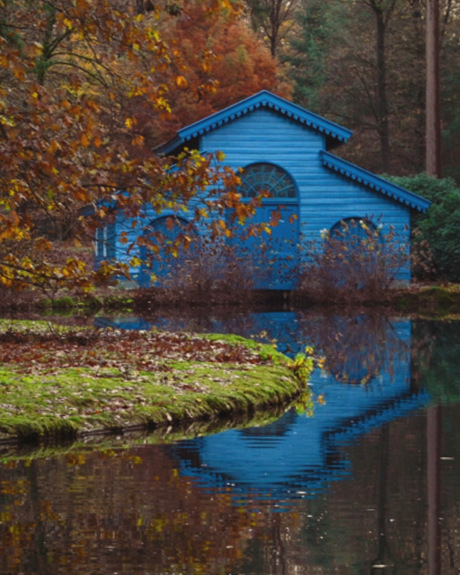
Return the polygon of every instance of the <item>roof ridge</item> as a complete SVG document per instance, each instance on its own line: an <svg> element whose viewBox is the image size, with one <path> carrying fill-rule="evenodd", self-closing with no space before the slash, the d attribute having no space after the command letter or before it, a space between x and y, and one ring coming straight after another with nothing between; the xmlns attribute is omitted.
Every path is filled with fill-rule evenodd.
<svg viewBox="0 0 460 575"><path fill-rule="evenodd" d="M335 123L267 90L261 91L235 103L227 107L178 130L176 136L157 150L165 154L170 153L179 146L189 141L235 120L259 108L267 107L295 121L319 131L339 142L345 142L352 136L352 131Z"/></svg>

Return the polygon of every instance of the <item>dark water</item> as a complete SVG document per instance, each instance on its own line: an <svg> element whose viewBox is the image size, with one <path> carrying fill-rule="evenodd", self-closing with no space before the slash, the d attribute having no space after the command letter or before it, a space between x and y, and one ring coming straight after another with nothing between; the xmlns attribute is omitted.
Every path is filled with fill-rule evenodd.
<svg viewBox="0 0 460 575"><path fill-rule="evenodd" d="M127 327L147 327L151 324L208 331L229 331L278 340L279 348L292 354L310 344L325 357L325 369L314 372L311 383L314 396L313 416L293 409L267 423L164 444L158 437L120 438L108 444L42 448L39 454L0 452L0 574L8 574L140 574L281 575L354 574L448 575L460 573L460 321L430 321L360 315L318 315L290 312L268 313L176 319L160 316L136 326L131 318L116 321Z"/></svg>

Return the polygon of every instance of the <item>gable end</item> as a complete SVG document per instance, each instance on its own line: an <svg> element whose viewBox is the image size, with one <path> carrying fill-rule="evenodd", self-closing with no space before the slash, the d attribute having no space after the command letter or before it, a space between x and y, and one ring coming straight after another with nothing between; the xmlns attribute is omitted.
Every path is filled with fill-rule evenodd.
<svg viewBox="0 0 460 575"><path fill-rule="evenodd" d="M320 132L326 136L330 147L348 141L352 133L350 130L324 118L270 92L264 90L186 127L178 131L176 137L156 150L164 154L172 153L180 146L191 140L195 139L224 125L232 122L258 109L267 108L296 122Z"/></svg>

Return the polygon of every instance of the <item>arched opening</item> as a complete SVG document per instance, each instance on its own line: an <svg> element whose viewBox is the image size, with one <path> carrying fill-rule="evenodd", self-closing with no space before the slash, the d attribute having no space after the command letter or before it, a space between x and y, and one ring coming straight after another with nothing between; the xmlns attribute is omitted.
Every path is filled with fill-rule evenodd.
<svg viewBox="0 0 460 575"><path fill-rule="evenodd" d="M282 168L274 164L268 163L253 163L244 168L241 178L242 182L238 189L238 193L244 198L254 198L260 195L266 198L288 200L294 200L298 197L296 183L290 174Z"/></svg>
<svg viewBox="0 0 460 575"><path fill-rule="evenodd" d="M345 289L369 289L374 287L374 283L382 280L386 263L382 247L384 242L380 230L369 218L351 217L338 221L330 230L328 240L325 246L325 261L330 268L330 274L336 286Z"/></svg>
<svg viewBox="0 0 460 575"><path fill-rule="evenodd" d="M243 201L261 197L263 201L256 208L254 215L243 228L236 226L236 231L231 240L236 255L251 271L253 278L253 284L256 289L281 290L288 290L296 288L298 277L299 212L298 190L295 180L286 170L274 164L261 162L248 165L243 170L241 176L241 184L238 189ZM257 230L256 234L248 233L250 229Z"/></svg>
<svg viewBox="0 0 460 575"><path fill-rule="evenodd" d="M378 234L378 230L374 223L369 218L349 217L339 221L330 229L330 238L353 243L358 245L364 241L381 241L380 235Z"/></svg>
<svg viewBox="0 0 460 575"><path fill-rule="evenodd" d="M195 235L195 231L186 219L173 214L153 219L144 229L140 242L140 257L142 263L139 281L140 285L147 286L153 282L157 285L164 285L165 281L175 277L180 271L186 257L189 238Z"/></svg>

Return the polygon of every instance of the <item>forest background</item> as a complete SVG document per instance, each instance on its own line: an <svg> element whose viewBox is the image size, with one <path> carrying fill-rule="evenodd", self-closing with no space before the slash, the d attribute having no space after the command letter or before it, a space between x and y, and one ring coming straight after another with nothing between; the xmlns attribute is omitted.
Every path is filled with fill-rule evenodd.
<svg viewBox="0 0 460 575"><path fill-rule="evenodd" d="M241 219L250 214L232 191L238 178L223 167L222 158L187 152L175 159L177 170L171 171L167 160L151 152L182 127L265 88L355 131L351 142L337 153L373 172L405 177L425 171L425 41L426 7L422 0L128 0L0 0L0 283L7 288L38 286L46 291L65 286L86 290L94 282L125 271L112 261L95 273L77 250L96 234L96 227L111 217L114 195L121 189L128 193L117 197L118 207L136 215L147 200L157 209L187 207L198 192L212 188L216 192L193 217L204 218L214 209L237 207ZM434 193L435 204L448 193L454 208L443 212L451 217L449 242L455 244L458 233L460 164L460 1L441 0L440 54L443 174L454 178ZM70 241L77 253L63 259L62 246ZM83 206L93 205L93 218L81 217ZM429 185L424 181L419 186L430 197ZM218 226L212 233L226 233Z"/></svg>

